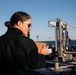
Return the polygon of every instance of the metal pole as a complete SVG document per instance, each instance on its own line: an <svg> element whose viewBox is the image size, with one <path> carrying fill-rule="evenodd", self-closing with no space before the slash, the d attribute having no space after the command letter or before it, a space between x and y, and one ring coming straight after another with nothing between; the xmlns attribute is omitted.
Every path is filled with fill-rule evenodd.
<svg viewBox="0 0 76 75"><path fill-rule="evenodd" d="M37 41L39 41L39 35L37 35Z"/></svg>
<svg viewBox="0 0 76 75"><path fill-rule="evenodd" d="M59 66L58 59L58 54L59 42L59 34L60 36L59 29L59 23L57 18L57 20L55 30L55 70L59 70Z"/></svg>

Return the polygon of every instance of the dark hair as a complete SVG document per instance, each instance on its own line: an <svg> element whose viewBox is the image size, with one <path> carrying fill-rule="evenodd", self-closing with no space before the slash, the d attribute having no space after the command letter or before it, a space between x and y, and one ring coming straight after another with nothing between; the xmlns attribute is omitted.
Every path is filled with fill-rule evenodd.
<svg viewBox="0 0 76 75"><path fill-rule="evenodd" d="M22 21L22 22L26 20L31 18L31 16L25 12L19 11L17 12L16 12L11 16L10 21L5 22L5 24L7 27L10 26L15 26L13 25L18 23L18 21Z"/></svg>
<svg viewBox="0 0 76 75"><path fill-rule="evenodd" d="M10 27L10 21L6 21L5 24L6 27Z"/></svg>

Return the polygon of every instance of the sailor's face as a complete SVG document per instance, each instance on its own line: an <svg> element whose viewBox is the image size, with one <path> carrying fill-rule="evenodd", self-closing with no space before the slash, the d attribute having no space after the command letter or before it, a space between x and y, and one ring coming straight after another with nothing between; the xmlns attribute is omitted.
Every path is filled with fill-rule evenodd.
<svg viewBox="0 0 76 75"><path fill-rule="evenodd" d="M31 18L27 20L23 22L22 21L22 25L21 29L23 33L23 34L27 36L28 33L32 26L31 27L32 19Z"/></svg>

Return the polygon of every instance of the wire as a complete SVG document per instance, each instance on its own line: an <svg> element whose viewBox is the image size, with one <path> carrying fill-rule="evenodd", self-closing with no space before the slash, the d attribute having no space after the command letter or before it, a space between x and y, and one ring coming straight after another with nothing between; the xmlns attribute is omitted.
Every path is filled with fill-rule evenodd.
<svg viewBox="0 0 76 75"><path fill-rule="evenodd" d="M69 25L69 30L71 30L76 31L76 27Z"/></svg>

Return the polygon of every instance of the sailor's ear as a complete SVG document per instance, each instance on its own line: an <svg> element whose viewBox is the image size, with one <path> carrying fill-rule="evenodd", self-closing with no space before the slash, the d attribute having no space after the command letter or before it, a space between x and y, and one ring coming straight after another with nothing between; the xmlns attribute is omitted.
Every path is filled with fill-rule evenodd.
<svg viewBox="0 0 76 75"><path fill-rule="evenodd" d="M22 26L22 22L20 21L19 20L17 24L19 28L20 27Z"/></svg>

